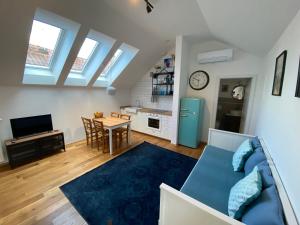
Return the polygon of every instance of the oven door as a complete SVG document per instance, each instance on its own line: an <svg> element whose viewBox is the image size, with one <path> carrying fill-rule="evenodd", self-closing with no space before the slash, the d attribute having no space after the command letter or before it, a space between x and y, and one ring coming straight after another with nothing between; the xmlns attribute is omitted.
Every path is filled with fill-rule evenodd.
<svg viewBox="0 0 300 225"><path fill-rule="evenodd" d="M159 117L148 117L148 128L156 130L160 130L161 128L161 121Z"/></svg>

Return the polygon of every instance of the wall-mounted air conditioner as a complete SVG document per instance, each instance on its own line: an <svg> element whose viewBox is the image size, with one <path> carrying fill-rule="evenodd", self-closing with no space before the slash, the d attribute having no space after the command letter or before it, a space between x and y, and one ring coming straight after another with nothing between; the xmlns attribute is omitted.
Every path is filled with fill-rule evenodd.
<svg viewBox="0 0 300 225"><path fill-rule="evenodd" d="M233 59L233 49L224 49L226 50L222 50L207 52L198 54L197 60L199 64L203 64L210 63L220 62L229 61Z"/></svg>

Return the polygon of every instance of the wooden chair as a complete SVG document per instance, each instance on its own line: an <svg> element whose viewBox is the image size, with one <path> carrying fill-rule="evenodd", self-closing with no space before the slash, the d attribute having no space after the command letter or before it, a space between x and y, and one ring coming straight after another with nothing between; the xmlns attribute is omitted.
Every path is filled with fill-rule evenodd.
<svg viewBox="0 0 300 225"><path fill-rule="evenodd" d="M89 145L90 142L92 147L93 147L94 140L95 142L96 140L96 134L95 130L93 126L92 120L84 117L81 117L82 119L85 130L86 136L87 145Z"/></svg>
<svg viewBox="0 0 300 225"><path fill-rule="evenodd" d="M111 112L111 117L120 118L120 113L116 112Z"/></svg>
<svg viewBox="0 0 300 225"><path fill-rule="evenodd" d="M129 125L128 125L125 127L120 128L117 130L120 142L121 144L122 142L122 140L125 135L127 143L128 145L129 141L129 134L130 130L129 129ZM126 120L130 120L131 118L131 116L126 114L122 114L121 113L120 118Z"/></svg>
<svg viewBox="0 0 300 225"><path fill-rule="evenodd" d="M93 119L94 129L95 127L96 141L98 150L100 150L100 144L102 144L102 150L104 154L105 152L106 143L108 139L108 134L104 129L103 122L99 121Z"/></svg>
<svg viewBox="0 0 300 225"><path fill-rule="evenodd" d="M103 122L93 119L94 128L95 128L96 137L96 141L98 150L100 150L100 146L102 143L102 149L103 153L107 153L109 148L106 148L106 143L110 142L109 141L109 135L108 130L105 130L103 124ZM117 144L117 133L115 132L113 132L113 143ZM108 149L107 150L107 151L104 150ZM107 145L108 147L108 144Z"/></svg>
<svg viewBox="0 0 300 225"><path fill-rule="evenodd" d="M103 118L103 112L96 112L95 111L94 116L95 119L99 118Z"/></svg>

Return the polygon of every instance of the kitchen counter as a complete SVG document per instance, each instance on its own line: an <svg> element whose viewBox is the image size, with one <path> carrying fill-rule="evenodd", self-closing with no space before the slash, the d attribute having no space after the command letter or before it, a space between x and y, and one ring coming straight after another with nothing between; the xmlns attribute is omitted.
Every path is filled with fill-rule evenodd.
<svg viewBox="0 0 300 225"><path fill-rule="evenodd" d="M168 116L172 116L172 111L164 110L157 109L147 108L143 108L138 111L140 112L149 113L163 115Z"/></svg>
<svg viewBox="0 0 300 225"><path fill-rule="evenodd" d="M139 132L158 137L165 139L170 140L171 129L172 119L172 112L167 110L163 110L150 108L140 108L132 106L127 106L125 107L121 107L121 112L124 114L130 114L131 118L131 129Z"/></svg>
<svg viewBox="0 0 300 225"><path fill-rule="evenodd" d="M149 108L142 108L137 110L139 111L137 112L149 113L161 115L168 116L172 116L172 111L164 110ZM121 108L122 109L129 108L132 106L123 106L119 108Z"/></svg>

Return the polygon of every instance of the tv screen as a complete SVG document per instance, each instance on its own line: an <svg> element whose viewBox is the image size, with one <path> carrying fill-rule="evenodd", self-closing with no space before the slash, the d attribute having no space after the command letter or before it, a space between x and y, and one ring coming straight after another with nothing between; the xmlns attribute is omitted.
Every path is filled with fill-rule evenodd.
<svg viewBox="0 0 300 225"><path fill-rule="evenodd" d="M13 136L14 138L18 138L35 134L49 131L53 131L52 118L50 114L47 115L42 115L38 116L21 118L14 119L10 119Z"/></svg>

